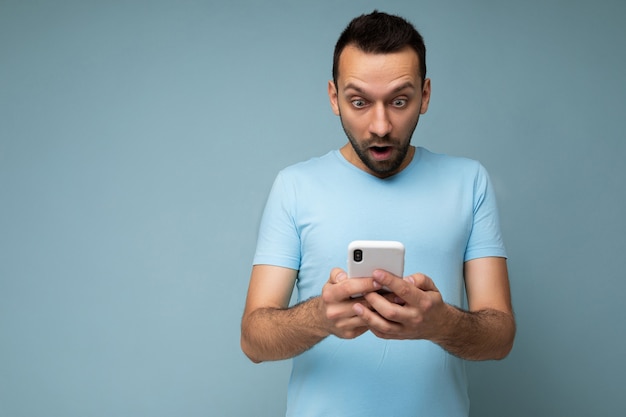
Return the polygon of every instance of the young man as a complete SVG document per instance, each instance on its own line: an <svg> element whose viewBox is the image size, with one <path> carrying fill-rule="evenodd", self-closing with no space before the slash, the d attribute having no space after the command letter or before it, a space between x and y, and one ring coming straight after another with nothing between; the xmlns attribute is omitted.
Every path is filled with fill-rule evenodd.
<svg viewBox="0 0 626 417"><path fill-rule="evenodd" d="M511 350L515 332L506 263L494 194L487 174L479 162L436 154L409 144L421 114L427 112L432 83L426 78L425 49L421 35L405 19L377 12L354 19L340 36L335 49L332 81L327 86L332 109L339 117L349 141L341 149L287 168L277 176L263 215L242 325L241 346L252 362L294 358L289 388L287 416L467 416L470 408L463 360L501 359ZM372 278L348 279L343 269L350 240L400 240L406 247L405 270L413 274L397 278L386 271L374 271ZM289 308L290 297L297 284L299 303ZM393 294L382 295L377 291L385 285Z"/></svg>

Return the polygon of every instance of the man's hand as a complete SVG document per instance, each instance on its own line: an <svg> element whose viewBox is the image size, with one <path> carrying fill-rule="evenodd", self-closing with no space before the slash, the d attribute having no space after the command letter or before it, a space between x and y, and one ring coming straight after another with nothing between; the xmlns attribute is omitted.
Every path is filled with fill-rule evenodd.
<svg viewBox="0 0 626 417"><path fill-rule="evenodd" d="M442 297L434 283L430 278L422 274L414 274L402 279L386 271L378 270L373 273L373 287L379 289L384 286L394 293L393 297L381 295L375 292L371 292L363 296L368 305L360 303L354 304L353 309L358 316L376 336L387 339L431 339L441 332L442 327L448 322L451 307L444 302Z"/></svg>
<svg viewBox="0 0 626 417"><path fill-rule="evenodd" d="M386 287L393 291L392 295L381 295L375 292L369 292L364 295L364 303L355 303L352 308L358 316L377 337L388 339L425 339L434 342L452 354L467 360L477 360L500 359L506 357L512 348L516 329L510 298L506 259L493 257L476 259L465 263L465 280L468 297L469 311L465 311L446 303L432 280L423 274L415 274L401 279L387 272L378 270L373 273L373 285L377 290Z"/></svg>
<svg viewBox="0 0 626 417"><path fill-rule="evenodd" d="M348 279L347 274L341 268L334 268L331 272L328 280L322 289L322 293L319 306L322 310L322 314L326 319L326 325L329 333L341 338L348 339L356 338L368 330L367 324L364 321L355 311L354 306L358 305L365 309L369 309L369 304L362 296L354 297L359 294L367 294L380 288L371 278Z"/></svg>
<svg viewBox="0 0 626 417"><path fill-rule="evenodd" d="M309 349L331 334L344 338L356 338L368 330L363 320L354 312L353 305L359 303L369 309L367 301L362 298L351 298L357 294L365 294L379 288L371 278L355 279L347 279L345 272L340 269L333 269L321 295L289 307L289 302L297 277L297 270L267 265L255 265L252 272L244 314L242 318L241 346L244 353L254 362L258 362L291 358Z"/></svg>

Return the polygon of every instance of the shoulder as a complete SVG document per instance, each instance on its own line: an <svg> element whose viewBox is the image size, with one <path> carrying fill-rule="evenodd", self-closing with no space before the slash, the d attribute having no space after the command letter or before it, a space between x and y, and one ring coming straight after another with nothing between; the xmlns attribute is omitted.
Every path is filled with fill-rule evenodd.
<svg viewBox="0 0 626 417"><path fill-rule="evenodd" d="M337 150L333 150L321 156L313 157L307 160L296 163L281 170L280 173L286 175L298 175L302 173L315 173L339 165L337 155L336 156Z"/></svg>
<svg viewBox="0 0 626 417"><path fill-rule="evenodd" d="M427 163L449 167L453 167L469 169L478 169L482 166L479 161L465 157L449 155L450 154L436 153L424 148L418 148L419 156L419 161L423 163Z"/></svg>
<svg viewBox="0 0 626 417"><path fill-rule="evenodd" d="M333 150L321 156L311 158L305 161L299 162L282 169L277 176L277 180L287 183L300 183L317 182L322 181L326 178L336 178L340 171L346 168L338 156L339 151Z"/></svg>
<svg viewBox="0 0 626 417"><path fill-rule="evenodd" d="M440 153L436 153L423 148L418 148L418 165L423 169L433 173L447 177L468 179L473 178L486 177L487 173L484 167L479 161L465 157L456 156Z"/></svg>

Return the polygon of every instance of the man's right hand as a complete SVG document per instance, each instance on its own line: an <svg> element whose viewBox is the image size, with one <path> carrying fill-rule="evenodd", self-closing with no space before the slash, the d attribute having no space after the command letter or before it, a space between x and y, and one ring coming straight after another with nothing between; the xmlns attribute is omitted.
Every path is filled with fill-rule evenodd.
<svg viewBox="0 0 626 417"><path fill-rule="evenodd" d="M348 279L346 272L339 268L334 268L331 272L328 281L323 287L319 305L323 317L326 317L326 325L329 333L341 338L348 339L356 338L364 333L368 330L367 325L363 319L356 314L353 308L354 304L360 304L368 307L367 303L363 297L354 297L355 295L367 293L378 290L372 278Z"/></svg>
<svg viewBox="0 0 626 417"><path fill-rule="evenodd" d="M245 310L242 319L241 346L244 353L254 362L288 359L300 354L318 343L330 334L346 339L357 337L367 331L364 320L357 316L353 307L357 302L367 308L371 307L362 297L352 298L355 294L366 294L377 289L372 278L349 279L344 271L337 268L332 270L329 278L322 291L322 295L288 307L297 276L297 270L268 265L255 265L252 271Z"/></svg>

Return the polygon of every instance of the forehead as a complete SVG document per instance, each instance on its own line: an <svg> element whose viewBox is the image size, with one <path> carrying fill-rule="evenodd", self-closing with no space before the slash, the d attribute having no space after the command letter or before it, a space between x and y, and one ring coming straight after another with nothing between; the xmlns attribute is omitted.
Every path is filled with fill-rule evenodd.
<svg viewBox="0 0 626 417"><path fill-rule="evenodd" d="M412 48L408 47L394 53L367 53L352 45L348 45L342 52L339 59L337 83L340 90L350 86L355 86L361 89L374 89L379 90L392 89L401 84L409 84L418 89L422 81L419 75L419 59L416 52Z"/></svg>

